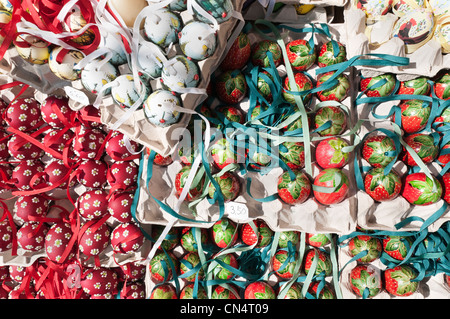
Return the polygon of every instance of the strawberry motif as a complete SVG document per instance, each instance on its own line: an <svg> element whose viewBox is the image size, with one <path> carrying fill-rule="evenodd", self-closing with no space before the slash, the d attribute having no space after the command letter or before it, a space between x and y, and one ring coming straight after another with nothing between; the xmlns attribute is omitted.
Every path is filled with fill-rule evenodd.
<svg viewBox="0 0 450 319"><path fill-rule="evenodd" d="M211 299L240 299L238 289L235 285L231 284L228 284L226 288L220 285L216 285L213 289L211 297Z"/></svg>
<svg viewBox="0 0 450 319"><path fill-rule="evenodd" d="M207 295L206 291L202 285L198 285L197 289L195 289L194 283L190 283L184 287L180 293L179 299L207 299Z"/></svg>
<svg viewBox="0 0 450 319"><path fill-rule="evenodd" d="M185 166L181 168L181 169L177 174L175 178L175 183L176 195L179 197L182 193L191 170L191 166ZM200 182L189 190L185 198L186 201L192 201L198 198L201 194L203 189L204 179L203 177Z"/></svg>
<svg viewBox="0 0 450 319"><path fill-rule="evenodd" d="M315 199L321 204L326 205L336 204L342 202L346 197L349 191L349 181L347 176L341 169L333 168L329 168L323 170L315 177L313 185L313 191ZM325 192L317 187L325 187L331 189ZM340 183L337 184L338 179L340 179Z"/></svg>
<svg viewBox="0 0 450 319"><path fill-rule="evenodd" d="M443 151L449 149L450 147L450 142L449 142L442 146L442 147L439 152L440 152L438 157L436 161L441 165L444 166L448 163L450 162L450 153L445 154Z"/></svg>
<svg viewBox="0 0 450 319"><path fill-rule="evenodd" d="M388 174L384 175L384 168L372 168L366 175L364 179L364 185L366 193L371 196L373 200L380 202L388 201L396 198L400 193L402 185L402 182L398 174L392 169Z"/></svg>
<svg viewBox="0 0 450 319"><path fill-rule="evenodd" d="M257 90L261 95L263 98L269 102L273 102L273 93L272 93L270 85L269 86L270 81L274 82L273 76L268 72L264 70L263 71L258 74L260 74L257 79ZM266 76L269 80L269 83L266 79Z"/></svg>
<svg viewBox="0 0 450 319"><path fill-rule="evenodd" d="M246 96L248 88L246 80L244 74L239 70L233 70L229 71L225 71L216 78L215 85L215 92L217 97L223 102L229 104L236 104L240 102Z"/></svg>
<svg viewBox="0 0 450 319"><path fill-rule="evenodd" d="M284 142L279 148L279 152L281 160L289 167L292 169L300 169L305 167L305 150L303 142Z"/></svg>
<svg viewBox="0 0 450 319"><path fill-rule="evenodd" d="M418 287L418 281L411 281L417 277L417 272L411 267L407 265L400 265L386 270L385 270L384 274L385 284L385 289L391 294L395 296L404 297L412 295L416 291Z"/></svg>
<svg viewBox="0 0 450 319"><path fill-rule="evenodd" d="M250 42L246 33L241 32L235 40L227 53L225 57L220 65L220 69L224 71L232 70L241 69L246 65L250 58L251 52L251 47Z"/></svg>
<svg viewBox="0 0 450 319"><path fill-rule="evenodd" d="M394 75L389 73L385 73L387 74L383 74L376 76L363 78L360 83L360 90L365 93L369 97L381 97L390 95L395 90L396 79Z"/></svg>
<svg viewBox="0 0 450 319"><path fill-rule="evenodd" d="M226 265L230 266L226 268L219 264L216 265L212 270L214 278L220 280L229 280L233 278L234 274L232 270L228 269L230 267L236 269L238 269L239 266L236 255L232 253L227 253L229 254L223 254L215 257L212 259L218 260L225 264Z"/></svg>
<svg viewBox="0 0 450 319"><path fill-rule="evenodd" d="M290 244L294 247L297 245L300 239L300 233L296 231L281 231L280 234L278 242L278 246L281 248L287 248Z"/></svg>
<svg viewBox="0 0 450 319"><path fill-rule="evenodd" d="M180 242L182 247L187 251L190 252L197 252L198 250L198 245L195 232L200 232L201 245L203 246L209 242L209 238L207 229L203 228L193 227L184 227L181 232Z"/></svg>
<svg viewBox="0 0 450 319"><path fill-rule="evenodd" d="M151 294L150 299L177 299L177 296L175 287L170 283L167 283L156 286L152 291Z"/></svg>
<svg viewBox="0 0 450 319"><path fill-rule="evenodd" d="M315 299L336 299L336 298L335 294L330 285L327 281L323 287L321 283L322 282L316 281L311 283L310 287L308 287L308 293Z"/></svg>
<svg viewBox="0 0 450 319"><path fill-rule="evenodd" d="M281 200L286 203L292 205L301 204L307 200L311 192L311 184L306 174L300 171L293 171L295 175L295 180L292 181L289 172L285 172L279 177L277 186L278 190L278 194Z"/></svg>
<svg viewBox="0 0 450 319"><path fill-rule="evenodd" d="M392 235L394 236L386 236L383 240L383 251L390 256L396 260L403 261L407 255L413 242L413 240L408 236L398 236Z"/></svg>
<svg viewBox="0 0 450 319"><path fill-rule="evenodd" d="M173 275L178 273L179 266L179 262L173 253L169 252L158 251L153 257L150 261L149 265L149 269L151 277L154 281L159 282L164 282L169 281L175 276Z"/></svg>
<svg viewBox="0 0 450 319"><path fill-rule="evenodd" d="M374 135L367 137L364 141L362 149L362 155L363 159L367 161L371 166L378 168L385 167L395 158L391 153L396 150L394 141L389 137L385 135Z"/></svg>
<svg viewBox="0 0 450 319"><path fill-rule="evenodd" d="M429 119L431 111L431 107L430 103L415 99L409 100L403 102L399 105L401 117L401 126L405 133L410 134L418 132L425 128ZM392 120L395 122L395 113Z"/></svg>
<svg viewBox="0 0 450 319"><path fill-rule="evenodd" d="M276 299L275 291L274 290L267 282L263 281L257 281L251 283L245 288L244 295L244 299Z"/></svg>
<svg viewBox="0 0 450 319"><path fill-rule="evenodd" d="M241 156L234 152L233 146L226 138L222 138L217 140L213 146L211 150L211 155L215 166L221 170L225 167L230 164L240 163L244 162Z"/></svg>
<svg viewBox="0 0 450 319"><path fill-rule="evenodd" d="M322 247L330 243L330 238L325 234L318 233L314 234L310 233L306 233L306 238L305 240L306 244L315 247Z"/></svg>
<svg viewBox="0 0 450 319"><path fill-rule="evenodd" d="M323 106L318 109L315 115L314 120L314 126L320 136L331 136L343 134L347 127L347 114L342 108L334 106ZM325 124L331 123L330 127L326 128Z"/></svg>
<svg viewBox="0 0 450 319"><path fill-rule="evenodd" d="M215 177L215 181L219 184L220 191L224 198L225 203L236 199L239 194L241 189L241 185L240 181L237 176L233 173L228 171L221 175L217 177ZM214 185L210 182L208 189L208 193L211 198L215 199L215 193L216 189Z"/></svg>
<svg viewBox="0 0 450 319"><path fill-rule="evenodd" d="M335 79L339 82L334 86L325 90L317 92L317 96L320 101L336 101L341 102L347 98L349 92L350 86L350 82L348 76L344 74L339 74ZM319 87L333 76L334 72L332 71L319 75L316 86Z"/></svg>
<svg viewBox="0 0 450 319"><path fill-rule="evenodd" d="M235 244L238 238L237 226L235 222L226 218L224 218L213 224L212 229L212 237L215 244L220 248L225 248L231 246Z"/></svg>
<svg viewBox="0 0 450 319"><path fill-rule="evenodd" d="M298 282L294 282L289 288L286 293L284 299L303 299L302 292L302 285Z"/></svg>
<svg viewBox="0 0 450 319"><path fill-rule="evenodd" d="M354 257L363 251L367 251L366 255L358 259L359 262L368 263L373 262L381 256L382 250L382 246L381 241L377 238L366 235L359 235L354 237L349 241L348 248L351 256Z"/></svg>
<svg viewBox="0 0 450 319"><path fill-rule="evenodd" d="M450 203L450 172L446 172L442 177L442 183L444 188L443 191L443 199L448 203Z"/></svg>
<svg viewBox="0 0 450 319"><path fill-rule="evenodd" d="M438 80L434 82L434 90L436 95L439 99L446 100L450 99L450 84L449 86L450 80L450 72L446 72L445 74L441 76Z"/></svg>
<svg viewBox="0 0 450 319"><path fill-rule="evenodd" d="M194 282L196 279L201 280L204 278L204 268L202 267L198 268L198 270L196 271L193 270L201 263L198 253L194 252L189 252L183 256L180 263L180 274L186 276L182 277L189 282ZM184 274L190 273L192 274L188 276Z"/></svg>
<svg viewBox="0 0 450 319"><path fill-rule="evenodd" d="M437 157L439 150L439 146L436 144L432 135L424 133L415 133L407 136L404 140L420 158L424 162L422 163L428 164L434 161ZM404 163L410 166L417 166L417 164L413 158L407 150L403 147L401 158Z"/></svg>
<svg viewBox="0 0 450 319"><path fill-rule="evenodd" d="M334 136L321 141L319 143L316 147L315 154L316 161L319 166L323 168L341 168L345 166L348 162L349 157L349 153L343 151L343 147L348 147L349 145L345 140L339 137Z"/></svg>
<svg viewBox="0 0 450 319"><path fill-rule="evenodd" d="M443 109L439 115L440 116L436 116L433 123L433 128L436 128L434 129L444 126L448 126L450 122L450 108L448 107L447 107Z"/></svg>
<svg viewBox="0 0 450 319"><path fill-rule="evenodd" d="M267 67L271 66L270 65L269 55L266 53L271 52L272 56L275 67L281 64L282 60L282 53L281 49L277 43L273 41L269 40L263 40L258 42L252 47L251 54L251 61L254 66Z"/></svg>
<svg viewBox="0 0 450 319"><path fill-rule="evenodd" d="M332 265L329 253L321 249L316 248L312 248L305 253L304 270L307 275L311 269L316 276L322 273L326 276L331 275L332 271ZM317 264L315 270L311 268L316 256L316 254L318 259Z"/></svg>
<svg viewBox="0 0 450 319"><path fill-rule="evenodd" d="M168 233L161 243L161 247L167 250L165 251L174 249L179 243L180 241L180 229L177 227L172 227L169 231ZM152 225L151 235L154 240L157 240L161 235L165 227L161 225Z"/></svg>
<svg viewBox="0 0 450 319"><path fill-rule="evenodd" d="M341 43L337 42L339 52L338 53L336 57L335 54L332 41L328 41L321 46L317 61L318 66L322 68L323 67L339 63L346 61L346 50L345 46Z"/></svg>
<svg viewBox="0 0 450 319"><path fill-rule="evenodd" d="M397 94L418 95L427 95L430 93L431 89L431 85L428 81L428 78L424 77L417 77L417 78L401 82Z"/></svg>
<svg viewBox="0 0 450 319"><path fill-rule="evenodd" d="M298 257L296 252L291 252L285 249L279 249L272 258L272 265L274 272L275 270L276 275L283 279L290 279L294 276L295 266L297 262L297 257Z"/></svg>
<svg viewBox="0 0 450 319"><path fill-rule="evenodd" d="M241 239L243 243L250 246L256 244L255 248L260 248L265 247L271 243L274 233L266 223L266 222L260 219L254 221L258 234L254 233L252 226L248 223L244 224L241 229Z"/></svg>
<svg viewBox="0 0 450 319"><path fill-rule="evenodd" d="M297 90L294 90L291 86L290 81L288 77L285 78L284 83L282 94L285 100L289 103L296 105L295 96L288 91L297 92L295 91L302 92L306 92L300 95L302 100L303 104L306 105L311 101L312 95L309 90L313 89L313 85L312 81L308 76L301 72L294 73L294 79L296 84Z"/></svg>
<svg viewBox="0 0 450 319"><path fill-rule="evenodd" d="M310 45L308 41L302 39L298 39L287 43L286 48L288 59L292 66L294 70L299 71L304 71L308 69L315 63L317 56L315 50Z"/></svg>
<svg viewBox="0 0 450 319"><path fill-rule="evenodd" d="M241 110L237 107L233 106L222 106L217 109L217 112L223 114L226 120L243 124L245 120L245 116Z"/></svg>
<svg viewBox="0 0 450 319"><path fill-rule="evenodd" d="M352 269L350 273L350 285L353 291L357 296L362 297L364 296L367 289L368 293L368 298L372 298L379 294L382 289L382 285L381 274L371 267L367 265L359 264Z"/></svg>
<svg viewBox="0 0 450 319"><path fill-rule="evenodd" d="M402 192L402 196L411 204L424 206L429 205L435 203L441 199L442 195L442 187L438 180L433 176L431 180L424 172L418 172L407 175L404 183L404 187Z"/></svg>

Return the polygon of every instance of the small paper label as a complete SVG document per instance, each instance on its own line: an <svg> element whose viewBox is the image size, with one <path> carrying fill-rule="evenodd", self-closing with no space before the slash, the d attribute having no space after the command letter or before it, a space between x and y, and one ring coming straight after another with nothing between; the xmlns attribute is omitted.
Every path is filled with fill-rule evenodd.
<svg viewBox="0 0 450 319"><path fill-rule="evenodd" d="M69 86L65 86L64 89L64 90L69 98L73 100L86 106L90 104L88 96L83 92L79 90Z"/></svg>
<svg viewBox="0 0 450 319"><path fill-rule="evenodd" d="M229 202L225 204L225 211L228 215L229 217L237 219L248 219L249 217L249 213L248 208L245 204L241 203L231 202Z"/></svg>

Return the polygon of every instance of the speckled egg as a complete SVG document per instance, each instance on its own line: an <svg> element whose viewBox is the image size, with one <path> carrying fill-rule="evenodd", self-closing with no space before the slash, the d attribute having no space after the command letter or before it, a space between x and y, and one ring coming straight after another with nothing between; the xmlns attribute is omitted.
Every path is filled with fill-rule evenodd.
<svg viewBox="0 0 450 319"><path fill-rule="evenodd" d="M87 190L77 198L76 203L76 207L80 215L87 220L100 219L108 213L107 209L108 201L108 191L101 189L96 189L94 190Z"/></svg>
<svg viewBox="0 0 450 319"><path fill-rule="evenodd" d="M16 99L10 103L4 115L5 120L9 126L23 132L29 132L36 129L43 124L40 108L40 103L34 98L31 97L27 98L20 98Z"/></svg>
<svg viewBox="0 0 450 319"><path fill-rule="evenodd" d="M81 82L86 90L95 94L100 92L103 90L103 86L115 80L119 76L119 72L113 64L109 62L102 63L101 67L99 64L100 60L93 60L84 67L81 72ZM107 88L103 93L107 95L111 93L111 88Z"/></svg>
<svg viewBox="0 0 450 319"><path fill-rule="evenodd" d="M117 226L113 230L111 234L111 244L113 248L114 252L119 253L125 254L138 251L142 246L145 239L143 234L139 227L134 223L122 223Z"/></svg>
<svg viewBox="0 0 450 319"><path fill-rule="evenodd" d="M176 43L178 39L177 34L181 31L182 27L182 19L176 13L164 8L153 11L147 16L144 23L144 33L147 39L160 46L164 48L168 46L173 43Z"/></svg>
<svg viewBox="0 0 450 319"><path fill-rule="evenodd" d="M203 60L213 55L216 49L216 35L214 31L211 26L207 23L202 22L198 21L192 21L183 27L180 33L178 33L180 47L183 53L188 57L198 61Z"/></svg>
<svg viewBox="0 0 450 319"><path fill-rule="evenodd" d="M181 115L179 111L174 109L174 107L181 107L181 100L177 96L166 90L157 90L152 92L144 103L144 109L145 115L148 121L153 124L160 127L166 127L176 123L180 118Z"/></svg>

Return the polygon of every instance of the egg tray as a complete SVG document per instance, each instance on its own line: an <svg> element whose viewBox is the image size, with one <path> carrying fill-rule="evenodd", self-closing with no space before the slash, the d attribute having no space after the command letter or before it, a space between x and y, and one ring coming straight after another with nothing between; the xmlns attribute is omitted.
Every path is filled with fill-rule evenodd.
<svg viewBox="0 0 450 319"><path fill-rule="evenodd" d="M406 66L359 67L359 69L398 74L401 80L408 80L420 76L426 76L431 77L436 75L440 71L448 67L450 60L450 55L444 53L439 42L433 38L427 41L420 47L413 52L407 54L405 42L399 38L390 36L393 27L398 18L395 14L389 12L378 21L372 24L367 23L366 13L349 3L345 6L344 13L345 34L348 50L348 55L353 56L376 53L388 54L396 56L409 58L410 64Z"/></svg>

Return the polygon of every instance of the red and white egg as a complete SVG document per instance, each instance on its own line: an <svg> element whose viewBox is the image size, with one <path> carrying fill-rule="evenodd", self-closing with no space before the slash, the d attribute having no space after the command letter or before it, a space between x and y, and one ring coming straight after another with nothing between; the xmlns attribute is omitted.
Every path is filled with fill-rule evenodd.
<svg viewBox="0 0 450 319"><path fill-rule="evenodd" d="M11 102L8 107L4 115L4 119L9 126L23 132L30 132L36 129L43 124L40 108L40 103L36 99L29 97L31 98L19 98Z"/></svg>
<svg viewBox="0 0 450 319"><path fill-rule="evenodd" d="M23 249L27 251L37 252L44 248L45 237L48 231L48 225L42 222L25 222L20 228L17 233L18 246Z"/></svg>
<svg viewBox="0 0 450 319"><path fill-rule="evenodd" d="M102 130L94 128L88 128L81 126L75 129L75 137L73 140L73 146L75 154L81 159L91 159L95 158L102 153L102 148L105 141L105 134Z"/></svg>
<svg viewBox="0 0 450 319"><path fill-rule="evenodd" d="M73 126L75 118L76 112L72 110L69 106L69 100L67 97L54 95L50 95L42 101L41 106L41 115L43 120L49 125L55 128L61 128Z"/></svg>
<svg viewBox="0 0 450 319"><path fill-rule="evenodd" d="M88 269L83 273L81 282L81 286L84 292L85 292L91 296L94 295L104 295L109 293L113 295L117 293L117 289L119 282L117 273L112 269L104 267L96 267Z"/></svg>
<svg viewBox="0 0 450 319"><path fill-rule="evenodd" d="M79 251L88 257L93 256L97 256L103 252L110 244L110 237L111 231L109 226L105 223L101 224L101 226L94 228L95 224L90 226L81 234L78 244L79 244Z"/></svg>
<svg viewBox="0 0 450 319"><path fill-rule="evenodd" d="M47 131L42 140L42 143L48 148L52 150L57 152L62 155L65 152L67 152L67 157L72 158L74 153L72 145L72 140L74 139L75 135L73 131L56 128L52 128ZM51 156L51 153L46 152Z"/></svg>
<svg viewBox="0 0 450 319"><path fill-rule="evenodd" d="M136 281L138 282L127 282L123 287L120 294L120 298L123 299L145 299L145 283L140 281Z"/></svg>
<svg viewBox="0 0 450 319"><path fill-rule="evenodd" d="M120 264L116 271L117 271L120 280L125 281L125 280L130 281L135 281L139 280L144 279L146 272L147 267L143 264L138 262L139 261L136 261L132 262L128 262L124 264Z"/></svg>
<svg viewBox="0 0 450 319"><path fill-rule="evenodd" d="M69 223L63 222L59 222L52 225L49 229L45 237L45 249L47 257L50 260L56 263L59 263L69 261L75 257L76 250L76 245L68 246L72 236L73 236L73 232ZM70 251L65 259L61 259L64 254L66 254L66 249L70 249Z"/></svg>
<svg viewBox="0 0 450 319"><path fill-rule="evenodd" d="M9 153L14 159L19 160L27 160L40 159L44 154L44 150L40 147L32 142L28 141L23 137L19 135L11 135L7 142L7 149Z"/></svg>
<svg viewBox="0 0 450 319"><path fill-rule="evenodd" d="M50 160L45 167L44 172L43 178L48 186L60 189L64 189L68 187L74 187L76 183L75 179L70 180L70 175L72 171L72 168L67 166L66 165L63 160L58 159L54 159Z"/></svg>
<svg viewBox="0 0 450 319"><path fill-rule="evenodd" d="M78 212L81 216L87 220L99 219L106 215L108 212L107 208L108 204L108 192L103 189L96 189L92 190L87 190L77 198L76 205Z"/></svg>
<svg viewBox="0 0 450 319"><path fill-rule="evenodd" d="M116 188L124 190L125 189L136 186L137 179L138 175L138 170L139 170L138 166L135 162L131 161L117 161L111 165L107 173L107 177L109 185L113 188Z"/></svg>
<svg viewBox="0 0 450 319"><path fill-rule="evenodd" d="M136 142L128 138L122 133L118 131L114 131L107 140L105 148L106 153L115 161L121 161L131 157L139 150L139 144Z"/></svg>
<svg viewBox="0 0 450 319"><path fill-rule="evenodd" d="M17 164L14 169L11 176L11 184L20 190L30 190L36 187L43 182L41 174L44 170L44 164L39 160L24 160Z"/></svg>
<svg viewBox="0 0 450 319"><path fill-rule="evenodd" d="M108 211L111 215L113 217L122 223L131 222L132 218L131 208L134 198L134 193L125 191L117 191L112 194L109 198L108 205Z"/></svg>
<svg viewBox="0 0 450 319"><path fill-rule="evenodd" d="M137 251L141 248L144 242L144 236L140 229L136 224L132 223L121 223L112 231L111 238L111 244L115 253L129 253Z"/></svg>
<svg viewBox="0 0 450 319"><path fill-rule="evenodd" d="M15 201L13 207L14 217L16 221L23 223L30 221L36 221L40 218L45 217L48 212L49 208L50 201L43 196L39 194L31 195L19 196Z"/></svg>
<svg viewBox="0 0 450 319"><path fill-rule="evenodd" d="M77 174L77 178L78 182L88 188L100 188L106 185L107 181L107 173L108 167L105 161L101 160L91 159L85 159L80 164L77 169L78 173Z"/></svg>
<svg viewBox="0 0 450 319"><path fill-rule="evenodd" d="M0 252L3 252L7 251L11 249L13 245L13 231L14 231L9 221L5 220L0 222Z"/></svg>

